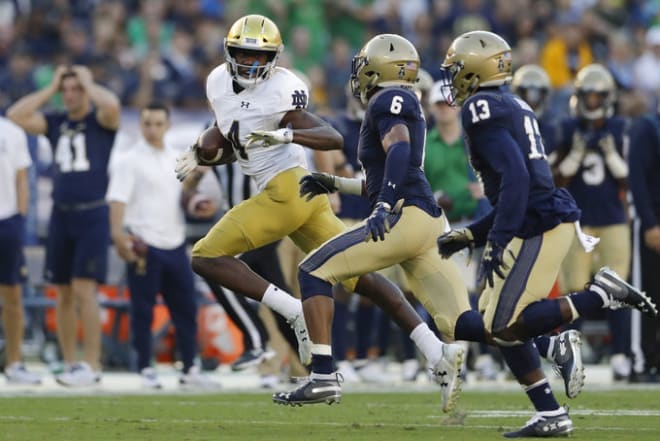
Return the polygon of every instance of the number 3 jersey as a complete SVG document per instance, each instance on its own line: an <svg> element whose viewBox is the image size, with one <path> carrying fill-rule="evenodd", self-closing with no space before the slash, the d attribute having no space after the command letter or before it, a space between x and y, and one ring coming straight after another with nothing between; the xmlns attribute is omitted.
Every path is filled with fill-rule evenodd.
<svg viewBox="0 0 660 441"><path fill-rule="evenodd" d="M95 111L91 111L81 120L76 121L70 120L66 114L59 112L46 114L47 127L46 136L50 142L54 155L53 191L52 195L54 204L74 204L95 201L104 199L108 184L108 163L115 138L116 130L103 128L97 121Z"/></svg>
<svg viewBox="0 0 660 441"><path fill-rule="evenodd" d="M214 113L217 124L224 137L231 143L243 173L254 178L260 192L271 179L282 171L300 166L307 167L306 159L303 147L294 143L264 146L260 142L246 149L247 135L254 131L271 131L279 129L280 121L288 111L305 109L307 105L308 89L304 82L287 69L276 67L269 78L239 92L235 92L232 79L225 63L215 68L209 75L207 81L207 98Z"/></svg>
<svg viewBox="0 0 660 441"><path fill-rule="evenodd" d="M567 187L575 199L582 212L581 224L591 226L603 226L626 223L626 218L624 204L620 194L621 187L619 183L609 170L599 143L608 136L612 137L619 155L624 156L624 146L627 142L628 121L620 116L615 116L605 120L601 128L589 128L580 122L580 118L569 118L561 121L560 139L557 147L559 158L570 151L574 134L576 130L585 141L586 152L578 169Z"/></svg>
<svg viewBox="0 0 660 441"><path fill-rule="evenodd" d="M507 244L514 236L526 239L543 233L564 222L573 222L579 219L580 212L570 194L564 189L555 188L536 119L533 111L522 99L502 89L493 88L479 91L463 103L461 116L469 151L470 161L483 184L486 196L494 208L490 216L494 216L488 238L499 244Z"/></svg>

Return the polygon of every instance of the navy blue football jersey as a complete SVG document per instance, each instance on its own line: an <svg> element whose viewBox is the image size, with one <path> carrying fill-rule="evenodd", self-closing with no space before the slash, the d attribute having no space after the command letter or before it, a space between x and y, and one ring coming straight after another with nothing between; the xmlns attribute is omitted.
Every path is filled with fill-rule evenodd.
<svg viewBox="0 0 660 441"><path fill-rule="evenodd" d="M549 155L556 150L559 134L559 120L554 114L547 110L546 110L540 118L538 118L538 124L546 155Z"/></svg>
<svg viewBox="0 0 660 441"><path fill-rule="evenodd" d="M46 136L49 140L53 150L54 159L53 194L53 202L61 204L73 204L101 200L105 198L108 182L108 164L112 147L115 139L116 131L104 128L98 122L94 111L88 113L84 119L77 121L70 120L66 114L60 112L46 114L47 128Z"/></svg>
<svg viewBox="0 0 660 441"><path fill-rule="evenodd" d="M623 147L628 127L628 121L622 117L617 116L607 119L601 128L592 128L580 123L579 118L568 118L561 121L560 139L557 150L559 157L563 157L570 150L574 133L578 131L585 141L586 147L586 152L581 164L567 187L575 199L582 212L581 223L590 226L602 226L622 223L626 222L625 211L622 199L619 195L620 189L619 184L610 171L605 162L604 156L598 144L600 139L610 134L613 136L618 151L623 157Z"/></svg>
<svg viewBox="0 0 660 441"><path fill-rule="evenodd" d="M524 239L539 235L563 222L574 221L579 218L579 210L567 190L555 188L538 124L533 111L525 101L513 94L501 89L494 88L479 91L463 103L461 115L471 163L483 184L487 198L493 206L487 239L505 246L514 236Z"/></svg>
<svg viewBox="0 0 660 441"><path fill-rule="evenodd" d="M361 121L350 118L344 113L333 119L328 121L342 136L344 140L343 152L347 161L353 168L356 172L361 170L362 166L358 159L358 145L360 133ZM340 193L341 207L337 217L349 219L363 219L369 216L371 209L370 203L362 196Z"/></svg>
<svg viewBox="0 0 660 441"><path fill-rule="evenodd" d="M395 124L406 124L410 137L410 163L400 165L406 168L406 173L403 183L395 189L395 201L404 198L404 206L414 205L434 216L440 216L441 212L435 201L429 184L424 174L423 169L426 129L425 119L418 98L412 91L402 88L385 88L377 93L370 99L361 128L358 152L358 156L366 176L366 188L368 197L372 205L376 204L382 186L385 168L386 154L383 148L381 140Z"/></svg>

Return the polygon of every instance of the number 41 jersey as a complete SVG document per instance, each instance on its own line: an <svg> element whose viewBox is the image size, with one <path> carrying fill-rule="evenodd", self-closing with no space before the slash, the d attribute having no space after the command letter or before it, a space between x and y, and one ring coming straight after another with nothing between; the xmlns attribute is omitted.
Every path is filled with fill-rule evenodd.
<svg viewBox="0 0 660 441"><path fill-rule="evenodd" d="M523 238L533 237L553 228L560 223L577 221L579 217L579 211L573 199L565 189L556 189L541 138L538 123L532 110L525 101L503 89L493 88L479 91L463 103L461 114L469 150L471 163L483 183L486 195L496 212L489 239L505 245L515 236Z"/></svg>
<svg viewBox="0 0 660 441"><path fill-rule="evenodd" d="M214 113L218 127L223 135L232 145L243 173L254 178L260 192L271 179L282 171L299 166L306 167L305 153L302 146L293 143L267 146L255 145L246 150L247 135L254 131L271 131L279 129L280 121L288 111L305 109L307 105L308 88L298 77L287 69L276 67L269 78L239 92L235 92L232 78L225 63L215 68L209 75L206 87L208 100Z"/></svg>
<svg viewBox="0 0 660 441"><path fill-rule="evenodd" d="M54 153L53 200L54 204L74 204L104 200L108 184L108 163L115 138L116 130L102 127L97 121L95 111L90 111L83 119L75 121L68 118L65 113L57 112L46 114L47 127L46 136L49 140Z"/></svg>

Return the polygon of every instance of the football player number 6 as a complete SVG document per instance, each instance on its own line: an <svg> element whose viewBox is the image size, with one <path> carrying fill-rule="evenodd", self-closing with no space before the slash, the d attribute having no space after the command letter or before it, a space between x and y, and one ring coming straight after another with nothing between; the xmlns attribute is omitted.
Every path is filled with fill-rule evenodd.
<svg viewBox="0 0 660 441"><path fill-rule="evenodd" d="M397 95L393 97L390 109L391 114L398 114L401 112L403 99L401 96Z"/></svg>

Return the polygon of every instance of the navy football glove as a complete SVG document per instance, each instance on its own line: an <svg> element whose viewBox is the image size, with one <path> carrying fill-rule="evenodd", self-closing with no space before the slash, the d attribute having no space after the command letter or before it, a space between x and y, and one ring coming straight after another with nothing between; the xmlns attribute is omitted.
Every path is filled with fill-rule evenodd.
<svg viewBox="0 0 660 441"><path fill-rule="evenodd" d="M502 270L508 270L509 266L504 263L504 255L505 247L491 241L488 241L484 250L479 272L477 285L485 287L485 282L492 288L494 285L493 273L502 279L506 278ZM514 255L509 251L512 256Z"/></svg>
<svg viewBox="0 0 660 441"><path fill-rule="evenodd" d="M474 245L474 238L472 232L467 228L461 228L459 229L455 229L441 235L437 240L439 254L446 259L450 257L455 253L467 247L469 247L471 255Z"/></svg>
<svg viewBox="0 0 660 441"><path fill-rule="evenodd" d="M315 172L310 175L306 175L301 178L299 182L300 188L300 197L305 197L308 202L317 195L337 192L338 189L336 185L335 176L324 173L317 173Z"/></svg>
<svg viewBox="0 0 660 441"><path fill-rule="evenodd" d="M396 222L400 216L404 200L400 199L392 209L386 202L378 202L371 214L366 220L366 236L365 241L373 240L376 241L385 239L385 233L389 232L392 224Z"/></svg>

